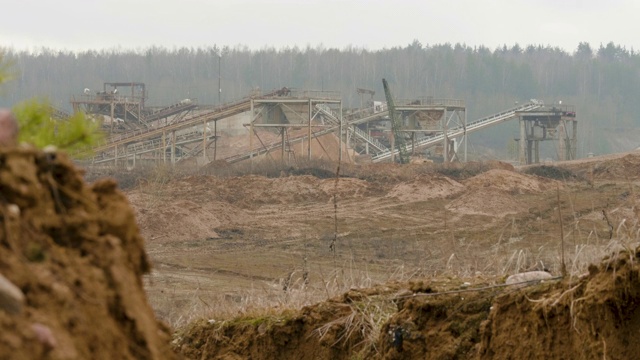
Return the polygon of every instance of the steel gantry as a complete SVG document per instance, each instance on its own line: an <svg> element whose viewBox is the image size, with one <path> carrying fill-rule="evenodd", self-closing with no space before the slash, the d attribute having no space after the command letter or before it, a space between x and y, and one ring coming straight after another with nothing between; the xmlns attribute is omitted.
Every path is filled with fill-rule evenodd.
<svg viewBox="0 0 640 360"><path fill-rule="evenodd" d="M248 155L253 164L254 157L263 154L269 155L272 149L279 147L281 160L286 163L296 156L291 144L302 143L300 147L305 152L304 156L310 160L312 156L312 139L318 140L318 133L326 134L325 130L339 127L339 134L343 133L341 126L342 122L342 102L339 93L324 91L300 91L284 88L274 96L251 99L250 108L250 122L244 125L249 128L249 150ZM280 144L264 144L256 129L272 129L277 131L281 137ZM339 143L337 151L337 160L342 161L342 136L339 136ZM227 160L234 163L235 158ZM258 145L254 139L258 139Z"/></svg>
<svg viewBox="0 0 640 360"><path fill-rule="evenodd" d="M540 141L552 141L556 146L558 160L573 160L577 158L577 121L575 107L570 105L565 105L557 104L544 106L540 101L540 106L535 109L518 111L515 115L519 118L520 130L520 138L516 139L519 143L518 157L520 164L540 163Z"/></svg>

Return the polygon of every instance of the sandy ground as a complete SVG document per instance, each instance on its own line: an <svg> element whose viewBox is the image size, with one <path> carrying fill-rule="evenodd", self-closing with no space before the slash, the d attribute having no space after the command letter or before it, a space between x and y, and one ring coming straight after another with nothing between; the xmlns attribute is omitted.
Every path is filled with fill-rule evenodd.
<svg viewBox="0 0 640 360"><path fill-rule="evenodd" d="M330 272L350 273L344 283L353 282L353 286L428 275L497 276L544 266L556 273L560 271L558 256L558 191L569 252L579 251L573 246L603 244L609 240L610 228L601 210L611 213L610 221L625 221L627 226L635 222L631 196L623 197L629 186L622 184L612 185L604 178L593 183L583 178L567 181L529 175L497 165L471 176L449 176L451 169L432 170L429 164L400 168L392 164L359 166L353 177L321 179L313 176L289 176L284 171L280 177L246 176L237 177L191 176L163 184L149 183L126 193L134 209L154 267L145 280L150 299L160 317L174 324L183 324L203 308L202 302L218 301L222 293L229 299L238 299L253 291L271 292L287 281L297 282L306 273L308 287L320 291ZM584 172L585 162L570 163L577 173ZM621 156L611 161L632 161ZM335 253L329 249L335 237ZM337 194L337 213L333 194ZM627 175L636 176L632 168ZM588 167L596 166L597 158Z"/></svg>

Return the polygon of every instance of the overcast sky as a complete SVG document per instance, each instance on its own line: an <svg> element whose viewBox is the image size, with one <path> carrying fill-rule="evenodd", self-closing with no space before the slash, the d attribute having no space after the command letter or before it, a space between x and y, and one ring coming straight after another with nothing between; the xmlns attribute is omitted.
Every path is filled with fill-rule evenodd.
<svg viewBox="0 0 640 360"><path fill-rule="evenodd" d="M168 47L205 47L214 45L247 46L251 49L294 47L318 46L342 48L349 46L374 50L386 47L404 46L416 39L424 44L457 43L495 47L502 45L552 45L573 52L581 41L587 41L594 47L611 42L640 51L640 0L394 0L179 0L0 0L2 12L0 23L0 47L32 50L42 47L77 51L91 49L144 49L154 45Z"/></svg>

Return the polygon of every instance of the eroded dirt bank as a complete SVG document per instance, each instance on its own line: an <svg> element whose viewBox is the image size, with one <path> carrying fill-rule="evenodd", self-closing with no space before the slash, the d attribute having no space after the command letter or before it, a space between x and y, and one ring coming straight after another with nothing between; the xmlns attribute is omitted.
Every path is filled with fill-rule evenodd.
<svg viewBox="0 0 640 360"><path fill-rule="evenodd" d="M17 287L18 297L0 305L0 359L173 359L178 358L169 348L170 336L168 329L157 321L147 301L142 282L142 275L151 269L133 213L126 198L117 189L116 183L110 180L101 180L89 186L83 181L81 173L62 154L22 149L0 149L0 205L2 220L0 235L0 273Z"/></svg>
<svg viewBox="0 0 640 360"><path fill-rule="evenodd" d="M405 284L390 284L367 290L354 290L337 298L293 312L288 312L256 318L241 318L225 322L204 319L193 324L180 333L174 343L177 350L192 359L501 359L635 359L640 347L636 338L640 329L640 263L640 253L624 251L590 268L590 273L578 279L540 283L525 287L488 287L481 291L469 290L474 287L482 288L484 284L449 284L424 282Z"/></svg>

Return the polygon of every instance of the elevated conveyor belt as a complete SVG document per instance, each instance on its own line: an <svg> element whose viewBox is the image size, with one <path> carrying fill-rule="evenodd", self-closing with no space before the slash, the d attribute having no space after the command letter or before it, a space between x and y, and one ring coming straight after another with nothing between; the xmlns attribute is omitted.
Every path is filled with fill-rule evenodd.
<svg viewBox="0 0 640 360"><path fill-rule="evenodd" d="M167 134L174 130L201 125L205 122L217 120L232 116L250 110L251 98L246 98L240 101L184 119L160 128L133 131L111 138L109 143L100 146L93 149L95 153L110 151L116 146L135 144L138 153L148 152L162 147L161 137L163 133ZM345 116L343 127L371 145L378 152L371 157L374 162L379 162L391 157L392 151L375 139L369 136L363 131L348 129L356 125L388 117L388 110L384 107L381 111L374 113L371 108ZM497 124L501 123L515 117L517 112L534 110L543 106L543 102L533 101L480 119L467 124L466 128L462 125L448 129L447 136L453 138ZM233 163L264 154L280 147L283 144L279 141L272 144L267 144L261 148L238 154L225 158L226 162ZM333 113L323 108L318 108L329 120L331 126L313 133L312 138L339 131L339 121ZM414 143L415 148L423 148L435 145L443 140L444 136L442 133L420 139ZM306 134L288 140L292 144L308 140L308 135ZM190 143L202 140L201 134L190 140L177 141L177 145L182 141ZM99 161L113 161L112 155L103 158ZM170 143L168 135L165 141L165 146ZM411 145L406 145L406 149L411 151ZM397 154L396 148L393 154ZM271 96L271 93L264 96Z"/></svg>
<svg viewBox="0 0 640 360"><path fill-rule="evenodd" d="M93 152L98 153L114 147L133 143L143 141L147 139L157 138L161 137L163 133L167 133L171 131L194 126L202 125L203 123L221 119L242 113L250 109L251 99L245 99L241 101L210 111L182 119L174 123L158 128L153 128L137 130L129 132L116 136L111 137L108 143L99 146L92 149Z"/></svg>
<svg viewBox="0 0 640 360"><path fill-rule="evenodd" d="M353 125L384 118L387 116L388 112L384 111L373 113L374 108L373 107L350 115L350 116L343 120L345 124L342 128L347 128L347 125ZM266 144L261 148L238 154L225 158L224 160L229 163L234 163L249 159L253 157L265 154L280 147L283 144L279 141L272 144ZM333 126L314 132L311 137L316 138L330 133L339 132L339 120L333 115L334 119L330 120ZM289 139L289 144L294 144L304 141L308 138L307 134Z"/></svg>
<svg viewBox="0 0 640 360"><path fill-rule="evenodd" d="M462 125L448 129L447 134L448 138L453 138L494 125L501 123L515 117L517 112L528 111L536 109L545 105L539 101L532 101L519 106L515 107L480 119L467 124L466 127ZM441 133L421 139L414 144L416 149L432 146L444 140L444 134ZM388 158L393 154L397 154L397 149L394 149L374 155L371 160L374 162L379 162ZM406 150L411 150L410 145L405 146Z"/></svg>
<svg viewBox="0 0 640 360"><path fill-rule="evenodd" d="M353 124L346 122L347 127L347 131L353 132L358 138L368 143L375 149L378 151L388 151L388 148L377 140L358 128L356 125L348 126ZM330 108L327 105L319 104L315 107L334 125L339 125L340 121Z"/></svg>
<svg viewBox="0 0 640 360"><path fill-rule="evenodd" d="M148 123L171 116L178 114L182 112L191 110L196 108L197 104L190 100L186 99L167 107L160 109L149 114L144 117L144 121Z"/></svg>

